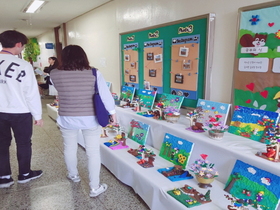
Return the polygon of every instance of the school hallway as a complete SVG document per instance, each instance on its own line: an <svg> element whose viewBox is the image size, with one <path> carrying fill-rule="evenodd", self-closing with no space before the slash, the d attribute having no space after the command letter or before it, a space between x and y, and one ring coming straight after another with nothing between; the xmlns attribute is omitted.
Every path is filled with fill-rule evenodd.
<svg viewBox="0 0 280 210"><path fill-rule="evenodd" d="M106 183L108 187L107 191L95 198L90 198L89 195L88 174L86 165L87 161L84 149L80 145L78 148L78 168L81 182L77 183L73 183L66 178L67 173L63 155L63 141L59 130L54 120L49 117L47 113L46 104L53 102L53 97L46 97L42 102L44 127L33 126L32 149L32 157L31 170L43 170L43 174L41 178L33 180L25 184L17 184L18 167L16 155L15 143L13 139L10 151L12 174L15 184L8 188L0 189L0 209L4 210L86 210L90 209L97 210L144 210L149 209L140 197L136 194L132 188L122 183L108 170L102 165L100 178L102 183Z"/></svg>

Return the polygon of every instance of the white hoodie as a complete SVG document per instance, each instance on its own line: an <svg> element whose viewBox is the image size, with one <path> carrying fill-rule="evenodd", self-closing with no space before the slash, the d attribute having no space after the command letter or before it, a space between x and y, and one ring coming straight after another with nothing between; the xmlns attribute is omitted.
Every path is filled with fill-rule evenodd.
<svg viewBox="0 0 280 210"><path fill-rule="evenodd" d="M5 113L31 113L34 119L38 120L42 119L42 112L41 101L38 88L36 77L35 77L33 68L30 63L19 58L13 55L7 54L0 54L0 112Z"/></svg>

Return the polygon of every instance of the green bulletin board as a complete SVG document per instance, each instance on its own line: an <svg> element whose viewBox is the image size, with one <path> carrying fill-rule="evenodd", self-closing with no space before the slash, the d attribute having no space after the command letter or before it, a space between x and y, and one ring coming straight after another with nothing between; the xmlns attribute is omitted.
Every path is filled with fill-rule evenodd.
<svg viewBox="0 0 280 210"><path fill-rule="evenodd" d="M165 93L184 96L184 100L181 106L190 107L196 107L198 98L204 99L207 98L207 91L209 91L209 75L210 63L208 53L212 37L210 31L211 26L210 22L213 21L213 14L209 14L201 16L174 22L137 31L125 33L120 35L121 43L121 51L122 85L132 86L136 88L136 94L138 89L148 89L157 91L157 96L156 100L158 100L162 93Z"/></svg>

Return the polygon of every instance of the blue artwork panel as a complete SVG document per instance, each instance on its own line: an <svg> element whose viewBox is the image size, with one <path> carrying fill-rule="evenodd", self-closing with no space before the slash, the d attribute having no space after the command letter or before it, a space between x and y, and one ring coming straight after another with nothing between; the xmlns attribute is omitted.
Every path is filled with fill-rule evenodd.
<svg viewBox="0 0 280 210"><path fill-rule="evenodd" d="M259 206L264 210L272 209L276 209L279 204L280 196L280 190L279 185L280 181L280 177L271 173L251 165L243 162L239 160L237 160L226 184L224 190L240 200L238 202L249 205L256 208Z"/></svg>

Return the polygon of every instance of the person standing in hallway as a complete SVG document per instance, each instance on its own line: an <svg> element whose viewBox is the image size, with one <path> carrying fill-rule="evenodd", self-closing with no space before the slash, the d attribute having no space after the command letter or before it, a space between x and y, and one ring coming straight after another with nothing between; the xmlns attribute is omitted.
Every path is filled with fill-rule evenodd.
<svg viewBox="0 0 280 210"><path fill-rule="evenodd" d="M97 78L93 75L92 68L89 64L87 56L83 49L77 45L68 45L62 51L62 65L56 69L52 70L50 75L54 85L58 92L59 101L59 105L57 122L61 131L64 143L64 155L66 166L68 171L67 178L75 182L81 182L77 168L78 133L81 130L84 140L86 153L88 161L88 165L90 193L90 197L95 197L106 191L107 187L104 183L100 184L100 170L101 166L100 149L100 144L101 126L99 125L95 116L93 100L93 96L95 92L94 85L97 80L97 83L100 96L107 110L112 115L112 124L116 123L115 105L114 100L101 73L97 70Z"/></svg>
<svg viewBox="0 0 280 210"><path fill-rule="evenodd" d="M33 68L30 63L15 56L20 54L24 48L24 45L28 42L28 38L23 34L14 30L9 30L1 33L0 36L0 42L3 48L0 54L0 136L0 188L7 188L14 184L11 171L9 149L12 139L12 130L13 132L16 144L18 165L18 183L26 183L33 179L39 178L44 173L40 170L31 170L31 161L32 151L31 144L33 117L35 121L35 125L43 126L41 101Z"/></svg>
<svg viewBox="0 0 280 210"><path fill-rule="evenodd" d="M49 85L53 85L52 84L50 80L50 72L54 69L58 67L59 63L57 58L55 57L50 57L49 56L48 61L50 65L47 67L45 67L43 71L44 71L45 79L44 77L45 83L44 82L40 82L38 83L40 95L43 96L44 89L49 89Z"/></svg>

